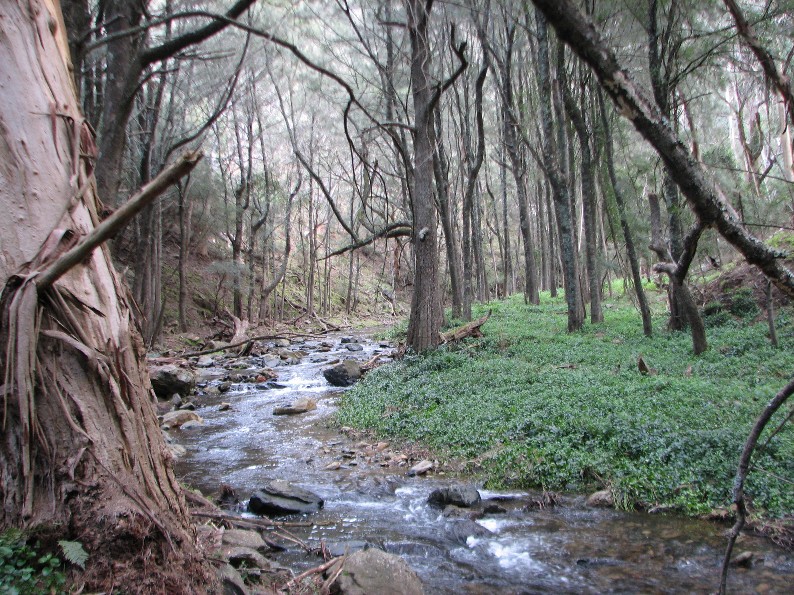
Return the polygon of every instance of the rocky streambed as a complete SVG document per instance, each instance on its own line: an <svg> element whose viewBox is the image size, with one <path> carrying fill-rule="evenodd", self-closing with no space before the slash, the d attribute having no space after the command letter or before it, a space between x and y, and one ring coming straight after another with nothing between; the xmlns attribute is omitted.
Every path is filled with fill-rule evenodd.
<svg viewBox="0 0 794 595"><path fill-rule="evenodd" d="M217 547L240 555L226 557L245 568L265 567L270 580L287 580L289 574L314 569L327 557L346 555L344 572L331 565L324 572L341 592L385 593L384 579L400 593L598 593L610 592L707 593L715 591L725 542L722 525L674 516L625 513L588 505L584 497L556 497L530 492L492 492L457 476L423 453L402 449L332 423L342 388L331 386L324 372L336 368L330 379L340 385L355 381L357 369L377 355L388 361L391 346L353 337L333 336L328 338L269 344L261 353L244 357L215 355L192 359L198 383L187 395L163 400L163 419L177 457L176 470L181 481L222 502L226 511L265 537L255 548L240 549L234 529L223 537L213 534ZM731 591L746 593L788 593L794 577L794 558L766 540L748 535L741 538L737 551L741 556L731 574ZM268 494L307 505L297 513L259 506ZM289 534L267 527L267 515L272 515ZM243 570L252 579L263 576L259 571ZM354 579L376 581L363 588ZM262 559L244 553L253 549Z"/></svg>

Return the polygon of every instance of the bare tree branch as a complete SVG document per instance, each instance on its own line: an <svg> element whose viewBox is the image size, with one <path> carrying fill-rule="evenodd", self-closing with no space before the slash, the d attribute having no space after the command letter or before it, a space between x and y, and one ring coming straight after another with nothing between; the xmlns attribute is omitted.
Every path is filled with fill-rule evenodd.
<svg viewBox="0 0 794 595"><path fill-rule="evenodd" d="M618 62L613 52L608 48L590 20L583 15L571 0L532 0L556 29L559 37L568 44L577 55L590 66L622 115L631 121L640 134L652 145L668 167L672 176L702 224L716 227L720 234L743 254L748 262L757 266L788 296L794 297L794 274L782 261L786 254L767 245L748 231L741 223L736 213L719 188L712 183L704 167L694 159L672 129L669 122L663 118L653 100L634 82L629 74Z"/></svg>
<svg viewBox="0 0 794 595"><path fill-rule="evenodd" d="M92 231L84 240L67 252L44 271L36 279L36 284L41 289L49 287L63 275L90 255L93 250L104 242L111 238L119 231L138 213L149 204L170 186L193 169L202 157L201 152L186 152L176 161L161 172L152 181L147 184Z"/></svg>

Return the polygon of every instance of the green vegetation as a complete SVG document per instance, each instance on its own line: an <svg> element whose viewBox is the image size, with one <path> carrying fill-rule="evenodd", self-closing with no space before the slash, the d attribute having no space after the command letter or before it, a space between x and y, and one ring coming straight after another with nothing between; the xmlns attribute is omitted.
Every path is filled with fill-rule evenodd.
<svg viewBox="0 0 794 595"><path fill-rule="evenodd" d="M57 557L50 553L40 554L38 545L34 546L29 545L25 536L17 530L8 530L0 535L0 592L10 595L36 595L50 593L63 593L66 580L65 573L61 570L62 564Z"/></svg>
<svg viewBox="0 0 794 595"><path fill-rule="evenodd" d="M636 311L624 299L611 301L605 309L606 322L573 334L566 333L565 302L545 297L540 306L526 306L518 296L483 307L475 316L492 307L493 315L483 328L485 337L378 368L344 397L339 416L342 424L375 429L380 434L417 441L447 454L481 464L490 487L526 487L571 491L611 488L619 506L626 508L664 506L694 515L729 504L732 481L743 442L762 407L790 378L794 369L794 329L784 310L778 320L780 348L770 347L764 326L720 310L720 324L709 328L710 349L699 358L692 355L689 335L664 331L662 317L657 319L653 339L643 337ZM794 430L789 423L756 456L747 491L757 511L774 517L794 512ZM640 355L652 371L642 375L637 368ZM773 420L770 431L782 420Z"/></svg>

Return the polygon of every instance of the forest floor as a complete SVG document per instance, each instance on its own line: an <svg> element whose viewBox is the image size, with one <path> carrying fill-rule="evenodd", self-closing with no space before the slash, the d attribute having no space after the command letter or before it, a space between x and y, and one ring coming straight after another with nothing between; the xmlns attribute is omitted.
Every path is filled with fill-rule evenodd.
<svg viewBox="0 0 794 595"><path fill-rule="evenodd" d="M694 357L688 333L667 332L662 307L654 320L654 336L643 337L638 311L625 296L605 300L605 323L586 326L581 332L567 334L565 301L544 296L539 306L524 305L521 295L475 308L475 318L491 308L492 316L483 327L484 337L446 346L424 356L410 356L375 370L344 397L339 414L339 423L422 444L443 456L464 460L469 471L485 476L487 487L515 487L578 492L608 489L617 508L678 511L689 515L728 515L732 483L741 449L752 424L766 403L790 379L794 368L794 312L790 305L779 309L777 319L779 347L771 347L762 313L749 292L741 288L705 309L709 351ZM756 516L772 521L769 527L788 525L794 513L794 426L783 422L788 410L774 419L761 439L747 488Z"/></svg>

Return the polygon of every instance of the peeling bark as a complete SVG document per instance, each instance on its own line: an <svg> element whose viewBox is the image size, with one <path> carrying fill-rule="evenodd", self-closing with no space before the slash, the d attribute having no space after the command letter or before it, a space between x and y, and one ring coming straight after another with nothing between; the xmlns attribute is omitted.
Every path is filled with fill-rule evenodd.
<svg viewBox="0 0 794 595"><path fill-rule="evenodd" d="M138 591L201 592L213 584L212 574L197 546L182 492L171 469L170 458L156 418L141 338L132 315L128 290L113 266L105 245L79 253L102 229L97 213L102 211L86 154L94 140L85 134L70 74L64 33L57 3L19 2L0 4L0 63L4 64L0 94L0 203L10 216L0 221L2 285L2 362L5 372L4 421L0 435L0 526L43 527L58 531L58 538L79 540L90 554L84 578L89 590L110 590L111 584L135 585ZM65 268L63 255L72 249L82 255Z"/></svg>

